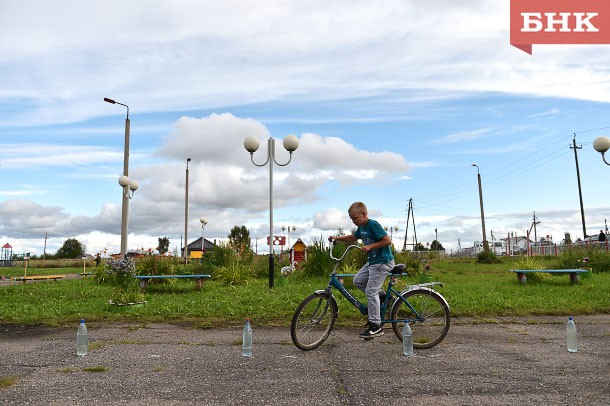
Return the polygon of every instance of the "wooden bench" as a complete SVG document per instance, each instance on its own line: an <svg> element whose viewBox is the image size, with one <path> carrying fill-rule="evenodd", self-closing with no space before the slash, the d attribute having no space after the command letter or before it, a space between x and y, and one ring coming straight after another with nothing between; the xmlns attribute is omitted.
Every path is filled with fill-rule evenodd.
<svg viewBox="0 0 610 406"><path fill-rule="evenodd" d="M135 278L139 279L140 289L146 289L148 282L153 279L195 279L196 284L198 290L201 290L203 284L203 280L211 278L211 275L207 274L192 275L188 275L184 274L185 275L136 275Z"/></svg>
<svg viewBox="0 0 610 406"><path fill-rule="evenodd" d="M544 270L508 270L511 272L516 273L518 281L522 284L526 284L526 273L568 273L570 277L570 282L573 284L578 282L580 273L586 273L590 271L583 269L546 269Z"/></svg>
<svg viewBox="0 0 610 406"><path fill-rule="evenodd" d="M47 280L51 280L55 281L59 279L61 279L65 277L65 275L34 275L36 276L15 277L14 280L17 281L22 281L23 283L27 283L27 281Z"/></svg>

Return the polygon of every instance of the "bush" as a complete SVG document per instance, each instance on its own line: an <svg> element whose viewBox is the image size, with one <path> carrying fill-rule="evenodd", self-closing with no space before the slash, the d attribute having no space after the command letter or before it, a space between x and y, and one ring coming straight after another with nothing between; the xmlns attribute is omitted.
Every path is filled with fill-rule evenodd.
<svg viewBox="0 0 610 406"><path fill-rule="evenodd" d="M97 266L93 276L96 281L102 284L106 283L118 286L123 286L135 281L134 275L136 275L135 268L135 264L134 260L130 258L118 259L109 258L105 263L98 267Z"/></svg>
<svg viewBox="0 0 610 406"><path fill-rule="evenodd" d="M418 257L414 255L410 252L406 251L407 252L400 252L394 253L395 259L396 264L406 264L406 272L411 276L416 276L422 273L421 261Z"/></svg>
<svg viewBox="0 0 610 406"><path fill-rule="evenodd" d="M248 279L253 276L251 270L247 265L240 261L235 260L230 264L216 268L215 279L225 283L229 285L240 285L248 283Z"/></svg>
<svg viewBox="0 0 610 406"><path fill-rule="evenodd" d="M100 284L108 283L114 286L115 288L111 299L113 303L118 304L138 302L143 300L143 294L139 291L138 282L136 278L135 261L130 258L117 259L110 258L104 265L97 268L93 278Z"/></svg>
<svg viewBox="0 0 610 406"><path fill-rule="evenodd" d="M329 255L329 248L326 247L323 240L314 240L307 250L307 258L301 265L302 275L315 277L329 275L334 266L334 262Z"/></svg>
<svg viewBox="0 0 610 406"><path fill-rule="evenodd" d="M610 272L610 256L605 250L593 248L580 247L569 250L563 251L560 256L555 259L554 266L558 269L568 269L591 268L593 273L601 273Z"/></svg>
<svg viewBox="0 0 610 406"><path fill-rule="evenodd" d="M501 261L499 260L494 252L487 250L489 251L484 251L480 252L477 256L477 263L484 264L490 264L501 263Z"/></svg>
<svg viewBox="0 0 610 406"><path fill-rule="evenodd" d="M163 257L156 255L147 255L142 259L138 261L137 268L137 275L171 275L175 274L176 266L179 259L172 257Z"/></svg>

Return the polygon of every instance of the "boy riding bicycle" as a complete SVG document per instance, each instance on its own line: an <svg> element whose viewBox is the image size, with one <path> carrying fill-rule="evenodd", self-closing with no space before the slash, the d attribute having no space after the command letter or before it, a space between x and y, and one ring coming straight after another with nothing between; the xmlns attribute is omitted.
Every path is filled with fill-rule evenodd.
<svg viewBox="0 0 610 406"><path fill-rule="evenodd" d="M353 279L354 286L365 293L368 301L368 328L358 335L362 338L367 339L383 335L381 326L380 305L379 295L387 274L395 265L391 247L391 241L384 229L377 221L369 218L366 205L361 202L355 202L349 207L348 211L351 221L358 227L352 235L340 236L330 236L329 241L335 240L350 243L362 238L363 246L359 248L368 255L368 261L358 272Z"/></svg>

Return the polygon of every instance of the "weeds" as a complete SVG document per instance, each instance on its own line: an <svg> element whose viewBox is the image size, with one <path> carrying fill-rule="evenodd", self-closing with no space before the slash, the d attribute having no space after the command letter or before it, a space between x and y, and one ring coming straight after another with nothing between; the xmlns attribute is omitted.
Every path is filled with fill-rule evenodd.
<svg viewBox="0 0 610 406"><path fill-rule="evenodd" d="M93 372L97 373L101 372L105 372L109 370L109 368L105 366L93 366L91 367L83 368L83 371L88 372Z"/></svg>
<svg viewBox="0 0 610 406"><path fill-rule="evenodd" d="M7 388L13 385L17 382L18 378L19 377L12 375L8 375L10 376L0 376L0 389Z"/></svg>

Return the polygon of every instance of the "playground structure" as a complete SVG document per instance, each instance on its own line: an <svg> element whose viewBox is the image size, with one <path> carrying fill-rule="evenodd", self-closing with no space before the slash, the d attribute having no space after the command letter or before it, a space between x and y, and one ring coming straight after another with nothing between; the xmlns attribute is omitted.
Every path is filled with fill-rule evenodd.
<svg viewBox="0 0 610 406"><path fill-rule="evenodd" d="M2 246L0 253L0 267L11 267L15 266L15 261L21 261L22 263L29 260L30 255L29 253L21 254L14 254L12 246L8 242Z"/></svg>
<svg viewBox="0 0 610 406"><path fill-rule="evenodd" d="M0 254L0 267L12 267L13 265L12 263L13 259L12 246L8 243L7 243L2 246Z"/></svg>

